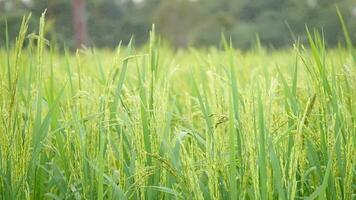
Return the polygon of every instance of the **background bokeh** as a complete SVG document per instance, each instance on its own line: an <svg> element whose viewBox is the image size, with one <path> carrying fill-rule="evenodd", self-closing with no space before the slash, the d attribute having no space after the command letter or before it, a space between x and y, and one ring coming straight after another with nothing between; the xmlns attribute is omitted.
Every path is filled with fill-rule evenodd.
<svg viewBox="0 0 356 200"><path fill-rule="evenodd" d="M340 9L350 30L352 40L356 41L356 0L351 0L86 0L86 15L88 31L88 44L97 47L107 47L111 48L117 46L120 40L126 43L133 34L137 45L143 45L147 40L149 31L152 24L156 24L156 28L163 40L175 47L218 45L222 33L232 37L234 46L244 49L253 47L256 43L257 34L263 46L274 48L290 46L294 37L305 43L305 27L322 29L328 46L335 46L344 38L336 12L336 5ZM15 39L23 15L32 12L30 30L36 30L40 14L47 8L47 16L46 37L57 40L61 44L70 47L75 47L72 11L72 0L0 0L0 45L4 43L5 23L6 19L9 27L9 33L11 40Z"/></svg>

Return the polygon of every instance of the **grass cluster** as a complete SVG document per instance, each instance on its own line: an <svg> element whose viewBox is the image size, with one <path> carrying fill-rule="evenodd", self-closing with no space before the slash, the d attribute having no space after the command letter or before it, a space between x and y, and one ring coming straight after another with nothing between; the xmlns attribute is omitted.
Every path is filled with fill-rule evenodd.
<svg viewBox="0 0 356 200"><path fill-rule="evenodd" d="M224 48L218 49L176 51L160 45L152 30L148 47L136 50L131 43L124 47L118 47L115 52L91 49L84 49L75 53L58 51L55 44L44 39L44 18L41 19L38 33L27 34L27 18L25 17L15 44L1 44L0 55L0 199L266 199L356 199L356 55L344 25L347 48L326 49L322 35L308 30L309 49L297 44L289 50L269 52L260 47L248 52L241 52L233 48L223 39Z"/></svg>

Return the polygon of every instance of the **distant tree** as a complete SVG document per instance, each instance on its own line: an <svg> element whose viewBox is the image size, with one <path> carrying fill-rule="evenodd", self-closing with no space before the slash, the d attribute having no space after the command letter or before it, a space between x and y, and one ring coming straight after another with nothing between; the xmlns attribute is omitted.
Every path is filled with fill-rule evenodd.
<svg viewBox="0 0 356 200"><path fill-rule="evenodd" d="M200 46L219 45L221 33L231 37L234 46L244 49L255 47L256 35L257 33L261 44L275 48L289 46L295 39L304 44L308 43L305 33L306 24L311 29L323 30L325 42L331 47L339 44L344 38L336 12L335 5L339 8L349 29L351 39L356 45L356 9L355 0L209 0L65 0L0 0L0 46L4 43L5 23L8 23L9 40L15 40L24 14L33 13L29 25L29 32L35 32L38 28L38 20L42 12L47 8L46 38L57 41L59 47L65 46L70 48L88 45L88 40L90 35L90 44L99 47L115 47L121 40L125 45L134 35L136 45L142 45L146 43L151 25L156 23L156 31L161 35L163 40L168 41L174 46L185 47L192 45Z"/></svg>
<svg viewBox="0 0 356 200"><path fill-rule="evenodd" d="M72 1L73 23L75 35L75 39L76 47L79 48L83 45L87 45L88 39L87 29L86 18L86 9L85 0L72 0Z"/></svg>
<svg viewBox="0 0 356 200"><path fill-rule="evenodd" d="M163 1L158 5L153 14L153 21L157 26L157 30L167 39L175 45L181 47L186 47L192 43L192 33L200 26L201 22L209 20L203 18L202 11L199 6L199 2L193 2L185 0L173 0L169 1Z"/></svg>

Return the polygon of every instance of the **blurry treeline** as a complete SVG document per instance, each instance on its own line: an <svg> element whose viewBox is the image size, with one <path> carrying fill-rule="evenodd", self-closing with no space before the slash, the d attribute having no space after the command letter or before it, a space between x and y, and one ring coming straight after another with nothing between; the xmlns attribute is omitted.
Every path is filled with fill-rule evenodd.
<svg viewBox="0 0 356 200"><path fill-rule="evenodd" d="M121 39L125 43L134 34L136 44L140 45L146 43L151 24L156 24L156 28L162 38L177 47L218 45L222 33L232 37L235 46L241 48L249 48L256 43L256 37L264 46L275 47L283 47L292 43L294 37L304 42L306 25L311 29L316 28L323 31L326 41L330 45L336 45L344 38L336 12L336 4L341 11L349 28L352 39L356 41L356 0L351 0L86 0L86 11L89 43L97 47L116 47ZM74 43L72 19L72 0L0 0L0 45L4 42L5 22L7 20L10 39L15 39L23 15L32 12L30 29L35 30L42 12L47 8L47 37L55 40L69 47L73 47Z"/></svg>

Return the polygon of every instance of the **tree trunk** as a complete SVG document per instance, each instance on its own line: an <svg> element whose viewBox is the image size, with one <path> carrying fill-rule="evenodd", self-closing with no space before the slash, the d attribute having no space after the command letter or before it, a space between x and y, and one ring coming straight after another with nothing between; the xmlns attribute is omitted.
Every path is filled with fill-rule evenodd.
<svg viewBox="0 0 356 200"><path fill-rule="evenodd" d="M85 0L72 0L73 23L75 34L75 39L76 47L79 48L83 45L87 45L88 39L87 31L86 16L86 11Z"/></svg>

